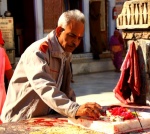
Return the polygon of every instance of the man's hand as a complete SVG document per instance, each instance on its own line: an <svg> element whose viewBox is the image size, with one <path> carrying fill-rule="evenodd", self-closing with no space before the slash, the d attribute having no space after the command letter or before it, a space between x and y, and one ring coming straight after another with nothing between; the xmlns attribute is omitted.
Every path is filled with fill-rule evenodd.
<svg viewBox="0 0 150 134"><path fill-rule="evenodd" d="M76 113L77 118L79 116L87 116L91 117L95 119L99 119L100 115L100 112L102 108L100 105L94 102L88 102L80 106Z"/></svg>

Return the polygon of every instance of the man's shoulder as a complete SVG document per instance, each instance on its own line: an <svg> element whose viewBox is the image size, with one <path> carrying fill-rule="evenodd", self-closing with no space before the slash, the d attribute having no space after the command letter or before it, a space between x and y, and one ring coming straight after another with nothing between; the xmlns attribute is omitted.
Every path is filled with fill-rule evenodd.
<svg viewBox="0 0 150 134"><path fill-rule="evenodd" d="M38 49L44 53L46 53L48 49L49 46L47 41L45 41L41 43L39 47L40 48Z"/></svg>

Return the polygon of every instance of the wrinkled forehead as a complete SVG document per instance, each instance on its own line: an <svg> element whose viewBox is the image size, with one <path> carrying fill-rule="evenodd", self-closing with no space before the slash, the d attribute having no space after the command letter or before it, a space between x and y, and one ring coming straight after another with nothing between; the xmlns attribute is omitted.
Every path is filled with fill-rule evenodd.
<svg viewBox="0 0 150 134"><path fill-rule="evenodd" d="M70 34L74 34L72 35L79 37L83 37L84 31L84 24L80 21L71 21L73 22L69 23L65 29L66 33Z"/></svg>

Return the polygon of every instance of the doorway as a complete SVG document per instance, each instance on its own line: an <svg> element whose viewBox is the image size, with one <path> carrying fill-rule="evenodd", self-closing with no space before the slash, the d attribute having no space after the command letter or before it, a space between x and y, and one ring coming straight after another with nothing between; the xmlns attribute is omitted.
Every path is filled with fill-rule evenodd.
<svg viewBox="0 0 150 134"><path fill-rule="evenodd" d="M34 0L7 0L8 11L10 11L14 20L14 37L15 51L15 55L16 57L20 57L21 55L28 46L35 41L35 25L34 8Z"/></svg>
<svg viewBox="0 0 150 134"><path fill-rule="evenodd" d="M103 55L103 51L104 52L108 49L107 46L108 42L108 38L107 33L108 35L107 20L107 4L106 0L90 0L89 7L89 14L90 30L90 39L91 51L93 55L93 59L100 59L101 55Z"/></svg>

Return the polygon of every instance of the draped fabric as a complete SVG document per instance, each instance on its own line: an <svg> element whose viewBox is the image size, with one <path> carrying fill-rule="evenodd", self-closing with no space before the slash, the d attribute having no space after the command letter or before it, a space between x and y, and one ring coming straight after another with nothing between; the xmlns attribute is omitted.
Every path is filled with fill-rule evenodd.
<svg viewBox="0 0 150 134"><path fill-rule="evenodd" d="M4 49L0 47L0 113L1 115L2 108L6 97L6 93L5 89L4 80L5 66L5 50Z"/></svg>
<svg viewBox="0 0 150 134"><path fill-rule="evenodd" d="M120 37L117 37L114 35L111 36L109 44L110 46L110 50L113 46L118 45L123 49L124 45L123 47L124 42L120 33L116 30L118 32L119 36Z"/></svg>
<svg viewBox="0 0 150 134"><path fill-rule="evenodd" d="M139 68L138 57L135 46L134 42L133 42L129 45L129 49L128 51L121 67L121 74L118 82L116 86L113 91L115 93L115 97L121 102L127 104L128 104L128 101L126 100L130 99L132 93L133 97L133 98L140 95L141 82L140 77L140 72Z"/></svg>

